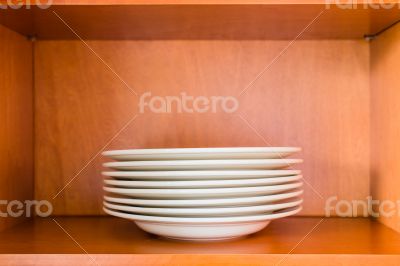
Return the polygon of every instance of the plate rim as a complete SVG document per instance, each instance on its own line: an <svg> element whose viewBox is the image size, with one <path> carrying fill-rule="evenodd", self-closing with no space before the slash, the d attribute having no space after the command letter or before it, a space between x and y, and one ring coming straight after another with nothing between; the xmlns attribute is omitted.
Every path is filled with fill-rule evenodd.
<svg viewBox="0 0 400 266"><path fill-rule="evenodd" d="M281 164L289 164L287 165L302 163L304 159L225 159L221 160L168 160L146 161L120 161L106 162L102 165L109 168L118 167L134 167L157 166L198 166L219 165L232 164L251 165L264 164L262 165Z"/></svg>
<svg viewBox="0 0 400 266"><path fill-rule="evenodd" d="M261 175L265 174L269 177L280 176L286 176L297 175L301 174L301 170L289 169L262 170L257 170L242 169L238 170L191 170L169 171L165 170L151 171L104 171L101 173L103 176L114 177L147 177L151 176L160 177L169 177L174 176L183 177L186 175L192 175L201 177L209 175L222 176L228 175L237 176L248 175L252 174L257 175Z"/></svg>
<svg viewBox="0 0 400 266"><path fill-rule="evenodd" d="M194 213L197 215L213 215L217 213L230 213L256 211L276 211L282 209L299 206L305 201L301 198L289 202L269 204L265 204L248 206L222 207L215 207L193 208L186 208L160 207L156 208L152 207L143 207L124 205L117 205L103 200L103 206L109 209L122 211L130 213L130 212L135 213L146 215L153 215L165 217L175 217L170 215L164 216L167 213L175 214L184 215L185 212ZM155 210L160 214L152 214L152 212L146 212L150 210ZM234 212L227 211L233 209L237 210ZM164 214L161 212L165 212Z"/></svg>
<svg viewBox="0 0 400 266"><path fill-rule="evenodd" d="M291 198L299 196L304 193L304 189L278 194L267 195L248 197L238 197L228 198L206 199L202 198L189 200L185 199L142 199L134 198L118 197L106 195L103 196L103 199L108 198L108 201L114 200L115 202L123 204L142 204L147 202L145 206L160 206L159 204L160 202L178 205L181 206L187 206L188 204L183 205L180 203L191 201L190 205L191 204L197 204L197 206L205 206L201 204L211 203L209 202L220 204L243 204L250 203L259 202L263 200L267 200L267 202L272 202ZM115 201L115 199L120 200L128 202L127 203L123 203ZM223 205L211 205L214 206L225 206ZM136 203L128 203L134 201ZM277 200L276 197L280 197Z"/></svg>
<svg viewBox="0 0 400 266"><path fill-rule="evenodd" d="M187 154L191 153L196 154L202 154L211 152L216 153L228 153L226 152L236 153L293 153L302 151L301 147L294 146L276 147L260 146L255 147L218 147L196 148L160 148L138 149L127 149L113 150L109 150L102 152L102 156L113 156L136 155L140 155L175 154Z"/></svg>
<svg viewBox="0 0 400 266"><path fill-rule="evenodd" d="M103 207L103 209L107 214L118 217L132 220L136 221L157 223L166 224L210 224L233 223L246 223L272 220L294 215L302 210L302 205L296 207L287 209L283 211L275 213L262 215L239 216L233 217L189 217L170 217L142 215L129 214L127 213L113 211Z"/></svg>
<svg viewBox="0 0 400 266"><path fill-rule="evenodd" d="M130 188L135 187L140 189L143 188L182 188L191 188L191 186L220 186L225 184L225 186L261 186L278 185L280 184L275 182L287 183L297 181L303 179L303 175L293 175L289 176L284 176L264 178L254 178L232 179L214 180L210 179L198 180L136 180L116 180L111 178L109 179L103 179L103 183L107 185L115 186L123 188ZM264 182L264 184L260 185L259 182ZM272 181L269 185L267 181ZM124 182L127 185L123 185ZM172 187L174 186L180 186L178 187Z"/></svg>
<svg viewBox="0 0 400 266"><path fill-rule="evenodd" d="M232 193L255 192L266 191L270 192L273 191L277 191L289 189L295 189L303 186L304 183L301 181L280 185L245 187L221 188L208 188L188 189L184 188L152 189L143 188L137 189L125 188L115 188L111 187L103 186L103 190L109 192L118 194L122 194L124 192L115 192L116 190L125 190L124 193L134 193L147 194L154 194L169 195L173 194L175 195L179 194L180 195L189 193L192 194L201 195L209 193Z"/></svg>

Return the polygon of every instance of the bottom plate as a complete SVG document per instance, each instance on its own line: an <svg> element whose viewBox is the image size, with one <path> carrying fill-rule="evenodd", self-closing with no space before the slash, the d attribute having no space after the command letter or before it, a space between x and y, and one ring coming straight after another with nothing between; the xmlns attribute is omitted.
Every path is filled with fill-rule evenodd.
<svg viewBox="0 0 400 266"><path fill-rule="evenodd" d="M135 221L138 227L149 233L176 240L187 241L205 241L209 242L214 241L224 241L238 238L255 233L265 228L271 221L267 221L253 222L249 223L208 225L188 225L180 226L172 224L157 224L146 222Z"/></svg>
<svg viewBox="0 0 400 266"><path fill-rule="evenodd" d="M136 215L118 211L114 211L104 208L104 211L108 214L115 216L132 220L144 231L164 237L173 239L191 241L219 241L232 239L255 233L263 229L269 224L271 220L285 217L293 215L301 211L302 207L296 207L270 214L249 216L233 217L194 218L148 216L144 215Z"/></svg>

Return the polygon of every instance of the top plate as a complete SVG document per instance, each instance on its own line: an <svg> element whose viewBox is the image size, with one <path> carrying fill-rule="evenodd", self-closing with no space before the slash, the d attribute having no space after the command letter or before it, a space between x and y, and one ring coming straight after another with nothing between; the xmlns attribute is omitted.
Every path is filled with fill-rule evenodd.
<svg viewBox="0 0 400 266"><path fill-rule="evenodd" d="M106 151L102 153L105 156L120 161L149 160L189 160L212 159L268 159L283 158L301 150L300 148L296 147L226 147L224 148L179 148L157 149L142 149L116 150Z"/></svg>
<svg viewBox="0 0 400 266"><path fill-rule="evenodd" d="M140 161L118 162L108 162L103 164L104 167L108 167L114 169L128 171L142 170L149 171L172 170L222 170L245 169L279 169L288 167L294 164L301 163L302 159L245 159L243 160L235 159L229 160L175 160L153 161Z"/></svg>

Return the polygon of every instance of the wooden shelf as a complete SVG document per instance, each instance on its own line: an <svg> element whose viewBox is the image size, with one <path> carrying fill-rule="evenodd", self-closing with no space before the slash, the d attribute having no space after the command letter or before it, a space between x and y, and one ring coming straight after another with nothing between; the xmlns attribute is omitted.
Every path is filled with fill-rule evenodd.
<svg viewBox="0 0 400 266"><path fill-rule="evenodd" d="M53 5L179 5L210 5L208 4L217 5L237 4L256 5L261 4L265 5L276 4L287 4L291 5L296 4L326 4L326 0L52 0L51 3ZM360 5L366 3L366 4L375 3L385 4L396 3L396 0L351 0L353 1L345 0L336 0L335 3L341 3L348 4L349 2L356 3ZM22 0L17 3L26 3L28 2L33 5L36 4L42 4L46 2L42 0Z"/></svg>
<svg viewBox="0 0 400 266"><path fill-rule="evenodd" d="M244 1L208 1L209 4L199 4L195 1L152 1L146 4L142 1L116 1L106 4L101 1L89 4L83 1L57 1L48 9L35 8L14 10L10 8L2 11L0 18L0 23L24 35L35 36L39 39L79 39L66 25L70 26L82 39L111 40L175 40L179 39L196 40L210 39L225 40L257 40L261 39L278 40L290 40L296 37L311 21L315 20L301 36L301 39L361 39L366 34L374 34L400 19L400 12L399 8L385 9L364 8L361 3L357 8L349 9L344 9L334 5L327 9L324 1L304 1L294 4L290 1L252 1L248 3Z"/></svg>
<svg viewBox="0 0 400 266"><path fill-rule="evenodd" d="M154 261L161 262L166 258L179 260L193 256L212 256L214 262L221 260L235 262L234 256L253 255L246 257L250 260L261 257L273 259L284 258L290 251L293 256L299 258L308 258L311 262L315 259L324 257L343 257L346 261L350 258L356 259L365 258L374 262L374 257L387 260L388 264L394 258L400 259L400 234L373 220L362 218L325 218L309 235L305 237L321 219L317 217L313 218L293 217L275 221L263 231L249 237L230 242L200 243L176 242L152 236L138 229L132 221L109 217L54 217L57 223L50 218L38 219L18 225L1 233L0 252L0 261L37 259L39 255L20 255L24 254L42 254L44 260L56 263L59 256L70 261L78 258L87 259L87 252L100 260L113 258L114 262L120 259L126 259L137 260L143 258ZM69 236L56 224L58 223L65 229ZM86 256L75 256L71 254L80 254ZM56 256L50 254L65 254Z"/></svg>

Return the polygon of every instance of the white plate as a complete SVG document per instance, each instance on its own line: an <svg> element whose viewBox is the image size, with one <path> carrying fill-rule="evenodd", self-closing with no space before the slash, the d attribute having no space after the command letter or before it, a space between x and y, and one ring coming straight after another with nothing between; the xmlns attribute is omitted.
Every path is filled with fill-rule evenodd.
<svg viewBox="0 0 400 266"><path fill-rule="evenodd" d="M155 208L151 207L151 208L122 205L109 203L105 201L103 202L104 206L108 209L117 210L135 214L146 215L164 216L183 217L212 217L248 215L264 214L283 209L298 206L304 201L300 199L291 200L293 201L266 205L247 206L237 207L239 206L220 208Z"/></svg>
<svg viewBox="0 0 400 266"><path fill-rule="evenodd" d="M201 241L212 241L225 240L245 236L260 231L269 224L271 220L286 217L298 213L303 208L299 207L295 207L270 214L250 216L228 217L200 218L166 217L137 215L131 214L118 211L114 211L104 208L105 213L115 216L132 220L142 229L147 232L169 238L182 240Z"/></svg>
<svg viewBox="0 0 400 266"><path fill-rule="evenodd" d="M215 180L232 179L257 178L261 178L296 175L300 174L302 172L299 170L211 170L209 171L205 170L199 171L193 170L195 171L125 171L103 172L102 174L105 176L109 176L115 178L121 179L142 180L202 180L211 179Z"/></svg>
<svg viewBox="0 0 400 266"><path fill-rule="evenodd" d="M222 188L187 189L133 189L127 188L103 187L105 191L122 195L125 195L138 198L148 198L155 199L159 198L178 199L206 198L237 197L277 194L289 190L301 187L303 183L301 182L297 182L289 184L268 186L250 187Z"/></svg>
<svg viewBox="0 0 400 266"><path fill-rule="evenodd" d="M276 185L288 183L300 180L302 178L301 174L296 176L278 177L270 178L248 179L226 180L208 180L186 181L138 181L106 179L104 181L105 184L117 187L134 188L204 188L243 187L257 186Z"/></svg>
<svg viewBox="0 0 400 266"><path fill-rule="evenodd" d="M118 197L104 196L104 199L109 202L132 205L136 206L159 207L184 207L189 208L196 207L239 206L244 206L265 204L287 199L299 196L303 194L303 190L296 191L280 194L263 196L249 197L228 198L212 199L189 199L173 200L159 199L161 200L153 199L144 199L124 198Z"/></svg>
<svg viewBox="0 0 400 266"><path fill-rule="evenodd" d="M302 163L302 159L249 159L247 160L184 160L162 161L141 161L119 162L108 162L103 164L103 166L119 170L204 170L208 170L217 169L221 170L238 169L276 169L288 167L293 164Z"/></svg>
<svg viewBox="0 0 400 266"><path fill-rule="evenodd" d="M141 149L119 150L106 151L102 153L103 155L113 159L121 161L140 160L178 160L182 159L187 160L212 159L265 159L282 158L301 150L300 148L296 147L228 147L224 148L179 148L157 149Z"/></svg>

